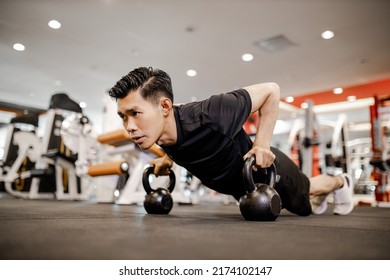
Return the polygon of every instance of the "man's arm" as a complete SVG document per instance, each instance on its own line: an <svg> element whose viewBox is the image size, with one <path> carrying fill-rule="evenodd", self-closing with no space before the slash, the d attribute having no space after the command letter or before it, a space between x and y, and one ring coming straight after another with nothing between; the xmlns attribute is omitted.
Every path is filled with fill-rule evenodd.
<svg viewBox="0 0 390 280"><path fill-rule="evenodd" d="M259 122L255 138L252 149L244 156L244 160L251 155L256 155L256 165L263 168L268 167L272 164L276 156L271 152L270 147L274 129L278 115L280 96L280 91L279 86L275 83L262 83L243 88L248 91L252 102L252 106L251 113L258 111L259 115Z"/></svg>

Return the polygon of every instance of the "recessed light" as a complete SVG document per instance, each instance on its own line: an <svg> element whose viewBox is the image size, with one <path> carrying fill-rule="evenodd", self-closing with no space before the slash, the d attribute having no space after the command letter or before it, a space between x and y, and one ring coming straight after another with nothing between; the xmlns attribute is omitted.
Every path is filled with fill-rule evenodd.
<svg viewBox="0 0 390 280"><path fill-rule="evenodd" d="M309 104L306 102L305 102L301 104L301 108L304 109L305 109L309 108Z"/></svg>
<svg viewBox="0 0 390 280"><path fill-rule="evenodd" d="M197 71L193 69L190 69L186 71L187 76L191 77L195 77L197 75Z"/></svg>
<svg viewBox="0 0 390 280"><path fill-rule="evenodd" d="M59 21L55 20L51 20L48 22L48 26L53 29L57 29L61 28L61 23Z"/></svg>
<svg viewBox="0 0 390 280"><path fill-rule="evenodd" d="M347 99L349 102L353 102L356 101L357 97L356 99L356 96L348 96Z"/></svg>
<svg viewBox="0 0 390 280"><path fill-rule="evenodd" d="M333 38L334 36L334 32L329 30L322 32L321 35L322 38L327 40Z"/></svg>
<svg viewBox="0 0 390 280"><path fill-rule="evenodd" d="M294 101L294 97L293 96L289 96L285 98L285 101L289 103L292 103Z"/></svg>
<svg viewBox="0 0 390 280"><path fill-rule="evenodd" d="M248 53L242 55L242 60L246 62L252 61L254 57L252 54Z"/></svg>
<svg viewBox="0 0 390 280"><path fill-rule="evenodd" d="M25 46L23 44L19 43L15 43L13 46L14 49L18 51L23 51L25 50Z"/></svg>
<svg viewBox="0 0 390 280"><path fill-rule="evenodd" d="M342 94L343 93L343 89L339 87L338 88L334 88L333 91L334 94Z"/></svg>
<svg viewBox="0 0 390 280"><path fill-rule="evenodd" d="M82 108L86 108L87 107L87 103L83 101L81 101L80 103L79 101L79 106Z"/></svg>

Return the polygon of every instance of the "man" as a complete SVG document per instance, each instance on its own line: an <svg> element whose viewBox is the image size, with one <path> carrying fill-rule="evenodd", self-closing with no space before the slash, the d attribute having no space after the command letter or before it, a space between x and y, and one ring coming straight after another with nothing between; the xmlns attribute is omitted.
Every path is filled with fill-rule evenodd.
<svg viewBox="0 0 390 280"><path fill-rule="evenodd" d="M308 179L285 154L270 145L278 113L280 94L278 85L274 83L261 83L223 94L212 96L208 99L174 107L171 80L168 74L158 69L141 67L133 70L116 83L109 91L109 95L117 101L118 113L126 129L140 148L148 150L155 142L167 153L164 157L150 161L155 167L154 172L158 175L167 174L174 161L185 168L201 180L204 185L221 193L233 195L238 201L245 192L242 176L242 169L245 159L252 155L256 157L254 180L259 183L263 178L262 170L274 162L280 179L274 187L282 199L282 207L297 215L306 216L312 213L321 214L327 209L326 197L329 193L334 192L334 214L343 215L349 214L354 208L352 178L346 174L335 176L321 175ZM242 127L249 115L254 112L259 112L259 123L254 141L245 133Z"/></svg>

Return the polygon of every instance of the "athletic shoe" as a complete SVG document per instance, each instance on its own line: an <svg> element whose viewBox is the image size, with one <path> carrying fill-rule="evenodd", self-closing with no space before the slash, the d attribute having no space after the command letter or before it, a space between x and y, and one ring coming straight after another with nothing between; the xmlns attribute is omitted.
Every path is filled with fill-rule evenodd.
<svg viewBox="0 0 390 280"><path fill-rule="evenodd" d="M333 213L336 215L346 215L350 213L353 209L354 207L354 201L353 197L354 191L353 181L351 176L345 173L344 173L340 175L344 182L342 187L334 191L334 208Z"/></svg>
<svg viewBox="0 0 390 280"><path fill-rule="evenodd" d="M327 209L327 196L329 195L318 195L320 196L316 196L310 200L311 205L313 214L320 215L324 213Z"/></svg>

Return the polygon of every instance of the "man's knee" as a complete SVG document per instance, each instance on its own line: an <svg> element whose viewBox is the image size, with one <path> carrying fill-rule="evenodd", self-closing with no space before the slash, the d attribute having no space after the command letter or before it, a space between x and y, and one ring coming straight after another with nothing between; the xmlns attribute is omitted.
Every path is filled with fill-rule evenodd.
<svg viewBox="0 0 390 280"><path fill-rule="evenodd" d="M296 200L291 201L286 209L295 214L301 216L308 216L312 214L312 210L311 205L309 199L303 198L302 199L298 201Z"/></svg>

